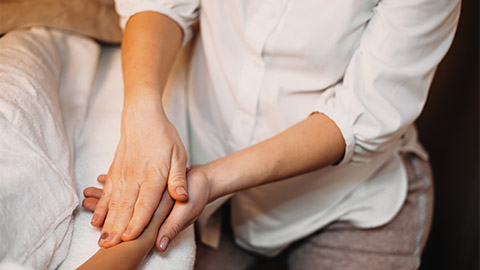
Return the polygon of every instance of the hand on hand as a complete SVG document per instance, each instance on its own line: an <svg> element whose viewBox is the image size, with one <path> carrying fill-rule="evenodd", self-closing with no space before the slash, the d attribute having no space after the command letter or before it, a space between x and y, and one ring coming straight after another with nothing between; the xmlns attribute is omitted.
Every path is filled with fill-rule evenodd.
<svg viewBox="0 0 480 270"><path fill-rule="evenodd" d="M95 210L91 223L99 228L103 225L101 236L99 240L99 245L106 248L119 243L137 238L142 232L151 219L160 202L161 196L168 182L168 190L171 197L178 201L188 200L186 177L186 171L187 157L185 149L175 128L168 120L162 111L155 107L139 106L131 113L124 109L122 120L121 138L117 148L113 162L107 176L99 176L99 180L105 181L104 188Z"/></svg>
<svg viewBox="0 0 480 270"><path fill-rule="evenodd" d="M173 206L174 202L166 189L163 194L159 205L148 225L137 239L139 240L142 239L150 249L154 245L156 237L157 237L159 228L170 212ZM82 203L82 206L88 210L94 212L102 193L102 189L94 187L89 187L84 190L84 194L85 198ZM105 185L106 175L99 175L98 181Z"/></svg>
<svg viewBox="0 0 480 270"><path fill-rule="evenodd" d="M190 196L187 202L176 201L172 210L165 221L162 220L157 222L163 222L157 235L156 246L159 251L165 251L170 243L177 235L180 232L194 222L202 212L206 204L212 200L212 188L211 183L204 170L203 171L204 166L193 166L188 171L187 175L189 192ZM102 193L102 190L94 187L90 187L84 190L85 199L83 201L82 205L87 209L94 211L99 203L99 199ZM98 178L100 182L104 183L106 179L106 175L102 175ZM164 197L168 196L165 192Z"/></svg>

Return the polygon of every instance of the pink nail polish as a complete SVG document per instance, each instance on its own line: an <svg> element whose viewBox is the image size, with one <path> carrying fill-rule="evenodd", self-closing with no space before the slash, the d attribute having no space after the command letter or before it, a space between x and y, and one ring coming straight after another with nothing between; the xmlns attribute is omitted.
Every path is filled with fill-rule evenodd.
<svg viewBox="0 0 480 270"><path fill-rule="evenodd" d="M164 236L164 238L163 236L160 242L160 246L159 244L161 251L165 251L167 249L169 242L170 241L168 237Z"/></svg>
<svg viewBox="0 0 480 270"><path fill-rule="evenodd" d="M104 239L105 241L106 242L107 242L113 239L115 235L114 233L109 235L107 234L109 236Z"/></svg>

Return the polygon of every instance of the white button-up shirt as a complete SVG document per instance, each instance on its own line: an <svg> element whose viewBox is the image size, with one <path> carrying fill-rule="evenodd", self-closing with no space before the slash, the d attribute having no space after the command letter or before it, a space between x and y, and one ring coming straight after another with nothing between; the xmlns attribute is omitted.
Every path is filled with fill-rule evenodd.
<svg viewBox="0 0 480 270"><path fill-rule="evenodd" d="M453 38L460 10L459 0L246 0L117 0L117 8L124 24L134 14L143 11L157 11L170 17L180 25L184 33L183 43L188 42L192 35L191 25L200 20L200 32L194 45L188 76L188 109L190 136L190 160L194 163L205 163L269 138L306 118L312 111L322 112L332 119L340 129L346 142L345 154L340 164L288 179L237 193L231 199L232 224L238 244L247 249L266 255L275 255L292 242L308 235L335 220L348 221L359 227L370 228L385 224L394 217L403 204L407 190L406 172L399 156L399 152L413 152L426 159L426 154L418 142L413 123L422 110L436 67L447 51ZM218 241L218 226L211 214L224 200L220 199L208 206L199 220L201 239L211 245Z"/></svg>

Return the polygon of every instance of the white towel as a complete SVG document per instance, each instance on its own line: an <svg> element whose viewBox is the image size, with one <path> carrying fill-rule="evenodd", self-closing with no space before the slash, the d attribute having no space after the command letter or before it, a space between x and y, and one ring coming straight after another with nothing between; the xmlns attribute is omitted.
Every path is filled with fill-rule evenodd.
<svg viewBox="0 0 480 270"><path fill-rule="evenodd" d="M104 48L99 65L97 79L91 96L88 114L83 131L76 144L75 174L79 192L79 196L83 197L81 193L87 186L95 186L100 187L96 179L99 174L107 172L112 160L120 135L120 119L123 102L123 85L121 69L120 49L116 47L111 48ZM75 216L73 240L70 251L66 259L59 269L72 269L77 267L98 250L97 242L100 235L100 230L96 229L89 224L93 214L79 208ZM174 240L166 253L161 254L155 250L142 269L193 269L195 254L195 247L193 226L184 231ZM177 85L170 83L164 97L167 113L170 119L176 126L184 142L188 142L186 138L185 105L182 89L174 92L173 88L179 89ZM180 62L185 58L180 57L172 76L183 76Z"/></svg>

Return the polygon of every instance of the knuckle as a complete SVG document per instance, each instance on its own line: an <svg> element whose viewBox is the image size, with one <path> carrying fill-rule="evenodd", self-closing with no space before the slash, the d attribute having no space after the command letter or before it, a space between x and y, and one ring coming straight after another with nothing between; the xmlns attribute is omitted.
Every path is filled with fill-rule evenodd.
<svg viewBox="0 0 480 270"><path fill-rule="evenodd" d="M177 157L177 162L181 163L182 164L186 164L187 162L187 156L185 150L182 149L178 152Z"/></svg>
<svg viewBox="0 0 480 270"><path fill-rule="evenodd" d="M141 211L139 212L145 211L145 210L150 208L151 203L149 201L143 200L139 200L135 206L135 211Z"/></svg>
<svg viewBox="0 0 480 270"><path fill-rule="evenodd" d="M136 166L131 165L127 165L126 167L125 165L124 171L124 175L127 179L131 179L135 177L136 171Z"/></svg>
<svg viewBox="0 0 480 270"><path fill-rule="evenodd" d="M115 210L113 209L118 209L119 205L119 202L115 200L111 200L109 204L109 209Z"/></svg>
<svg viewBox="0 0 480 270"><path fill-rule="evenodd" d="M104 222L103 229L104 232L110 232L113 226L113 222L110 219L106 218L108 219Z"/></svg>
<svg viewBox="0 0 480 270"><path fill-rule="evenodd" d="M179 172L174 172L176 173L172 173L169 178L169 184L184 184L182 183L186 182L185 176L184 174Z"/></svg>
<svg viewBox="0 0 480 270"><path fill-rule="evenodd" d="M110 192L105 190L104 188L101 195L101 197L102 197L106 198L110 196Z"/></svg>
<svg viewBox="0 0 480 270"><path fill-rule="evenodd" d="M124 232L126 227L127 226L118 225L120 224L115 224L112 229L111 231L116 234L119 234Z"/></svg>
<svg viewBox="0 0 480 270"><path fill-rule="evenodd" d="M182 230L182 226L177 222L172 222L170 225L169 229L172 234L172 235L176 235Z"/></svg>
<svg viewBox="0 0 480 270"><path fill-rule="evenodd" d="M133 208L133 203L129 201L121 201L118 205L118 210L120 211L124 211L129 210Z"/></svg>

